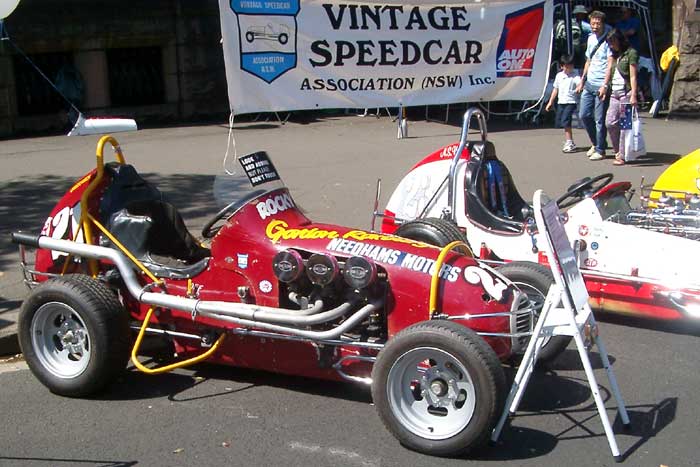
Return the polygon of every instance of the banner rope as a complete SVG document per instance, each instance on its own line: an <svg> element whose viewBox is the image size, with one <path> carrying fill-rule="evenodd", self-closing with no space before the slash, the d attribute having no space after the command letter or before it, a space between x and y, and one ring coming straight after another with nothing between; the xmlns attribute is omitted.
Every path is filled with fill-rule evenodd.
<svg viewBox="0 0 700 467"><path fill-rule="evenodd" d="M223 160L223 168L224 172L228 175L235 175L235 163L238 159L237 151L236 142L235 138L233 134L233 128L235 116L233 108L231 107L230 111L228 132L227 145L225 154ZM230 151L232 145L233 146L234 162L234 168L231 172L227 167L227 162Z"/></svg>
<svg viewBox="0 0 700 467"><path fill-rule="evenodd" d="M491 111L484 106L480 101L478 104L481 109L489 115L502 116L516 116L530 111L534 109L540 105L543 100L544 96L543 94L533 105L527 108L520 110L516 112L497 112Z"/></svg>

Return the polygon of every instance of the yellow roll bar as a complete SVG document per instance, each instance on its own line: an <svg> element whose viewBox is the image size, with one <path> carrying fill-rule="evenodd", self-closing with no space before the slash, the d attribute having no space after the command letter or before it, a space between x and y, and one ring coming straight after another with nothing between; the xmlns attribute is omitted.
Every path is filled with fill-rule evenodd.
<svg viewBox="0 0 700 467"><path fill-rule="evenodd" d="M90 183L81 196L81 214L80 223L83 229L85 244L92 244L92 226L87 214L89 197L92 192L99 184L102 180L104 173L104 146L108 143L112 146L115 152L115 156L118 163L125 164L125 160L118 142L110 135L104 135L98 142L96 150L96 176ZM89 269L94 278L97 273L97 264L95 259L89 259L88 264Z"/></svg>
<svg viewBox="0 0 700 467"><path fill-rule="evenodd" d="M471 252L471 250L465 242L459 241L453 241L443 248L437 258L434 271L431 280L429 306L429 318L432 318L433 315L437 310L438 293L439 287L440 272L446 256L451 250L457 247L464 247L467 251Z"/></svg>
<svg viewBox="0 0 700 467"><path fill-rule="evenodd" d="M141 343L147 327L152 315L154 308L150 307L143 322L131 352L131 360L137 369L147 374L158 374L167 372L203 361L213 354L218 348L225 338L226 334L222 333L214 344L204 353L195 357L158 368L148 368L139 362L137 356Z"/></svg>

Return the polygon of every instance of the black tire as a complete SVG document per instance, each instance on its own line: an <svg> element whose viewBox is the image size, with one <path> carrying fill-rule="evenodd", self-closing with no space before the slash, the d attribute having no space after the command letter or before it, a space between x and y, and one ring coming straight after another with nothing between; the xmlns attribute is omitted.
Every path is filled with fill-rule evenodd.
<svg viewBox="0 0 700 467"><path fill-rule="evenodd" d="M90 277L82 275L72 275L52 279L35 288L21 307L18 323L20 345L30 370L50 391L60 395L72 397L86 396L98 392L117 377L125 369L130 353L130 332L127 314L114 293L104 284Z"/></svg>
<svg viewBox="0 0 700 467"><path fill-rule="evenodd" d="M439 247L443 247L454 241L461 241L466 243L466 238L455 224L447 220L436 218L423 218L410 221L403 224L396 230L395 235L427 243Z"/></svg>
<svg viewBox="0 0 700 467"><path fill-rule="evenodd" d="M484 444L487 440L502 410L507 389L505 377L499 360L492 348L473 331L453 322L436 320L418 323L403 330L390 340L379 354L372 370L372 396L379 415L386 428L407 448L434 456L456 456ZM436 408L429 399L440 398L444 400ZM434 393L434 386L447 390L446 394ZM448 407L439 406L444 402Z"/></svg>
<svg viewBox="0 0 700 467"><path fill-rule="evenodd" d="M511 262L497 268L498 272L502 274L517 286L523 292L527 294L531 302L537 308L537 314L535 322L544 303L545 298L551 285L555 283L550 268L537 263L522 261L518 262ZM538 363L548 363L553 361L565 350L572 338L571 336L554 336L545 342L539 353L538 358ZM521 349L524 353L525 348Z"/></svg>
<svg viewBox="0 0 700 467"><path fill-rule="evenodd" d="M278 37L278 42L283 45L285 45L288 41L288 34L284 33L280 33Z"/></svg>

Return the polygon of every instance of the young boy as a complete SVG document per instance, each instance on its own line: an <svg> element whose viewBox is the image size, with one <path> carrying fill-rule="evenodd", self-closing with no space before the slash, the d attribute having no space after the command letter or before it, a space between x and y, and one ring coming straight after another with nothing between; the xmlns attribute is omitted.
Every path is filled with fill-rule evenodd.
<svg viewBox="0 0 700 467"><path fill-rule="evenodd" d="M563 55L560 59L561 70L557 74L554 81L552 94L546 106L545 110L550 111L555 100L558 96L555 123L557 128L564 128L564 131L566 140L562 149L563 153L572 153L576 151L576 145L574 144L572 132L572 118L577 106L577 97L576 88L581 80L574 68L573 61L573 57L569 55Z"/></svg>

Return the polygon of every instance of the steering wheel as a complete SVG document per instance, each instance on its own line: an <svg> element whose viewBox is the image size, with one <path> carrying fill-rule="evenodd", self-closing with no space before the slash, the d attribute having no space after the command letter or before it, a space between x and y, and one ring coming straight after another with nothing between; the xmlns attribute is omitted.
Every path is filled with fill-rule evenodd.
<svg viewBox="0 0 700 467"><path fill-rule="evenodd" d="M216 235L222 227L223 225L215 226L216 223L233 214L250 201L258 197L266 192L265 190L257 190L242 198L231 202L214 215L203 227L201 232L202 238L209 239Z"/></svg>
<svg viewBox="0 0 700 467"><path fill-rule="evenodd" d="M556 201L560 209L567 208L585 198L585 192L588 191L596 192L611 182L613 178L613 173L606 173L592 178L585 178L575 183L560 197Z"/></svg>

